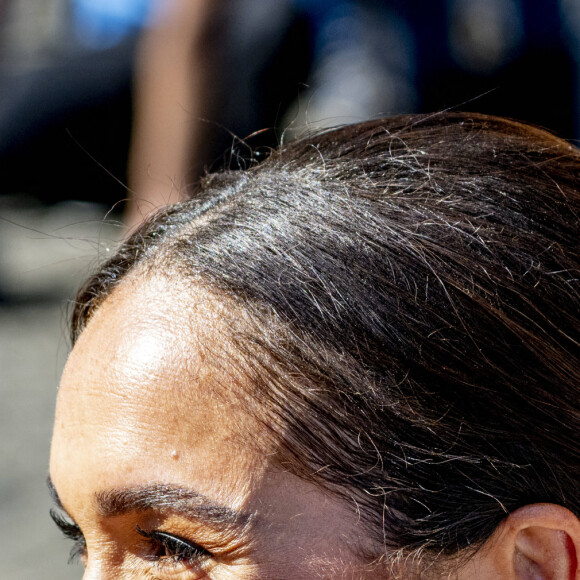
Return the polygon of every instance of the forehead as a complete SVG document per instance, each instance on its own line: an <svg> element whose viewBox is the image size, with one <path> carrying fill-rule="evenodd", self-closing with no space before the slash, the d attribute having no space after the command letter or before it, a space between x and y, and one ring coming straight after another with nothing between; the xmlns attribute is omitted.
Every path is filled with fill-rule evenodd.
<svg viewBox="0 0 580 580"><path fill-rule="evenodd" d="M66 467L67 477L74 477L74 473L94 473L96 477L106 479L108 485L140 484L145 480L187 480L192 470L207 472L207 481L196 482L203 488L219 470L257 459L248 453L240 453L240 443L236 437L241 424L249 420L227 394L240 388L240 381L223 366L227 364L226 332L217 303L204 292L164 278L146 280L128 279L98 309L81 335L67 363L59 391L51 464L56 481L60 465Z"/></svg>
<svg viewBox="0 0 580 580"><path fill-rule="evenodd" d="M265 572L259 577L278 578L280 569L288 571L283 577L303 578L332 577L359 578L360 561L350 546L367 544L366 532L357 513L315 486L296 477L276 464L276 447L261 432L256 421L238 408L233 393L244 385L227 366L227 334L219 310L203 292L179 287L164 279L125 282L95 313L73 349L64 373L59 393L51 454L50 474L63 506L80 527L87 541L89 561L107 561L112 568L122 553L133 554L142 537L135 538L135 524L143 526L139 514L129 514L125 520L105 515L97 499L108 490L136 490L156 486L188 489L217 505L255 516L252 539L246 539L250 565ZM166 519L163 525L176 525L178 530L190 530L193 539L212 537L195 519ZM233 567L231 577L256 577L255 573L237 576Z"/></svg>

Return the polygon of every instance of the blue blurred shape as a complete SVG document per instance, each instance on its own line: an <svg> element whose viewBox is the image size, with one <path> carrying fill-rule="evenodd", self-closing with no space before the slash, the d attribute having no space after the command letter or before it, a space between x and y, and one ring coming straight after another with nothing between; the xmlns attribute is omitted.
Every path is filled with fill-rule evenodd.
<svg viewBox="0 0 580 580"><path fill-rule="evenodd" d="M79 42L88 48L101 49L113 46L129 35L136 32L145 25L152 2L152 0L72 0L73 16L75 34Z"/></svg>

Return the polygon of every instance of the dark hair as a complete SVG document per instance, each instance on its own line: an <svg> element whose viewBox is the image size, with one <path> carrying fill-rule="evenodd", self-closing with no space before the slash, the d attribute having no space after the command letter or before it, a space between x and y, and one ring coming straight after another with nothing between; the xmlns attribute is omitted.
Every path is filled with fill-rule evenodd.
<svg viewBox="0 0 580 580"><path fill-rule="evenodd" d="M264 412L264 423L280 438L281 460L295 473L357 503L373 537L398 553L454 554L483 542L510 511L533 502L554 502L580 515L579 477L580 387L580 154L574 147L544 131L507 120L475 114L450 113L382 119L336 129L289 143L249 170L209 175L194 199L162 210L130 238L80 292L73 318L73 336L77 337L94 311L128 273L140 266L198 279L221 300L257 320L233 341L251 378L253 404Z"/></svg>

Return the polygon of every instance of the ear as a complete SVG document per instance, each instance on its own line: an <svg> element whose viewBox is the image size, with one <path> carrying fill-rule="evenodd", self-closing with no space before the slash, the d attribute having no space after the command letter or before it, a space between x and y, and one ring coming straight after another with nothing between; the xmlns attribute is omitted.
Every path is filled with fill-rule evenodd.
<svg viewBox="0 0 580 580"><path fill-rule="evenodd" d="M580 580L579 558L580 554L580 521L573 513L561 506L553 504L533 504L521 508L512 513L504 520L482 548L462 570L459 579L496 580Z"/></svg>

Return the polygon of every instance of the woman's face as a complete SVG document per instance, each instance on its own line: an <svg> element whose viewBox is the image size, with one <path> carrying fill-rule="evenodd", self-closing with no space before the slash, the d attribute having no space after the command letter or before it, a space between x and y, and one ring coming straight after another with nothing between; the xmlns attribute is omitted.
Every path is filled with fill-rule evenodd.
<svg viewBox="0 0 580 580"><path fill-rule="evenodd" d="M85 568L85 578L266 579L365 578L356 550L362 545L365 533L353 507L336 501L315 487L272 465L268 458L276 450L267 448L257 424L223 396L225 384L236 390L241 383L229 380L208 362L206 350L199 346L220 340L220 318L205 297L193 298L191 289L161 278L145 282L126 280L97 311L77 343L66 366L59 393L51 455L50 473L55 499L74 524L60 523L66 535L72 536ZM243 441L242 432L253 433L259 445Z"/></svg>

